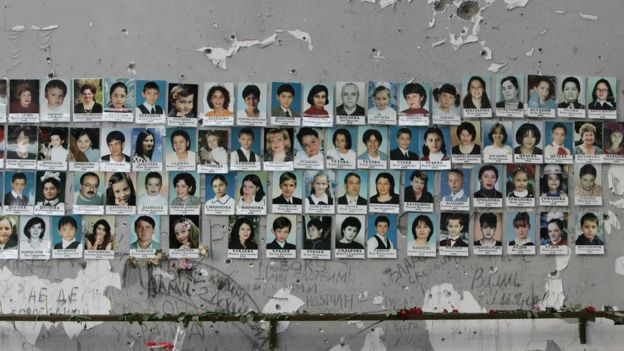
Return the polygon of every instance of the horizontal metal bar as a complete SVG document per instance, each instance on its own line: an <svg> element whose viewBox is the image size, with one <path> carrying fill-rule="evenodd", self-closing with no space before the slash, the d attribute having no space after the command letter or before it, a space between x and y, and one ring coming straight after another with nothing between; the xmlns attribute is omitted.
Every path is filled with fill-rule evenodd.
<svg viewBox="0 0 624 351"><path fill-rule="evenodd" d="M583 311L559 312L537 312L529 316L528 311L504 311L491 313L436 313L424 312L420 314L411 314L404 316L393 314L389 315L376 313L348 314L234 314L215 313L167 315L147 314L103 315L64 315L60 314L42 315L10 314L0 314L0 321L44 321L48 322L71 321L81 322L85 321L94 322L162 322L199 321L226 322L238 321L243 322L250 320L257 321L263 320L298 321L335 321L358 320L376 321L417 320L499 320L522 319L547 319L578 318L588 320L592 320L596 318L605 318L617 321L622 319L621 314L616 312L606 311L587 312ZM243 320L245 316L252 319Z"/></svg>

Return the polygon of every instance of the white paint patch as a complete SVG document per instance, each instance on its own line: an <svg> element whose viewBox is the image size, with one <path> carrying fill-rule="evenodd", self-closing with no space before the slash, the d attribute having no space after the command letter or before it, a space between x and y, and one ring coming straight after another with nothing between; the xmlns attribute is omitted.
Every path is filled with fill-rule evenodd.
<svg viewBox="0 0 624 351"><path fill-rule="evenodd" d="M433 28L435 25L436 21L435 12L433 16L428 23L428 27L431 28Z"/></svg>
<svg viewBox="0 0 624 351"><path fill-rule="evenodd" d="M380 0L379 4L382 9L389 6L395 6L396 4L397 0Z"/></svg>
<svg viewBox="0 0 624 351"><path fill-rule="evenodd" d="M175 278L173 274L164 271L159 267L153 270L153 276L155 277L159 277L164 278L168 280L172 280Z"/></svg>
<svg viewBox="0 0 624 351"><path fill-rule="evenodd" d="M342 337L341 338L341 343L334 346L330 349L328 350L331 351L352 351L348 343L347 345L344 339L346 338Z"/></svg>
<svg viewBox="0 0 624 351"><path fill-rule="evenodd" d="M364 327L364 323L362 321L356 320L350 320L352 321L348 321L347 324L348 325L354 324L358 329L363 329Z"/></svg>
<svg viewBox="0 0 624 351"><path fill-rule="evenodd" d="M567 254L565 255L555 255L556 269L559 273L560 272L567 268L571 255L571 249L569 249Z"/></svg>
<svg viewBox="0 0 624 351"><path fill-rule="evenodd" d="M376 0L361 0L361 2L365 3L363 2L375 4L376 2Z"/></svg>
<svg viewBox="0 0 624 351"><path fill-rule="evenodd" d="M560 309L563 305L565 300L565 296L563 292L563 287L561 279L547 279L545 286L545 296L543 300L539 304L541 310L551 307L556 309Z"/></svg>
<svg viewBox="0 0 624 351"><path fill-rule="evenodd" d="M624 256L619 256L615 261L615 273L622 275L624 275Z"/></svg>
<svg viewBox="0 0 624 351"><path fill-rule="evenodd" d="M443 284L436 285L427 290L425 294L425 300L422 309L427 312L441 312L446 308L449 312L456 308L461 312L486 312L479 305L470 291L463 291L462 295L456 292L452 284L448 283L441 283Z"/></svg>
<svg viewBox="0 0 624 351"><path fill-rule="evenodd" d="M13 27L10 30L14 32L23 32L25 30L25 26L21 25L17 25Z"/></svg>
<svg viewBox="0 0 624 351"><path fill-rule="evenodd" d="M624 199L620 199L615 201L610 201L610 205L621 209L624 209Z"/></svg>
<svg viewBox="0 0 624 351"><path fill-rule="evenodd" d="M436 42L432 43L432 47L436 47L441 45L445 43L446 41L446 39L442 39L444 40L440 40Z"/></svg>
<svg viewBox="0 0 624 351"><path fill-rule="evenodd" d="M291 294L292 287L279 289L273 296L264 306L261 313L286 314L296 312L305 303L299 298ZM279 322L277 328L277 333L281 333L287 330L290 322ZM268 329L268 325L267 321L260 324L264 329Z"/></svg>
<svg viewBox="0 0 624 351"><path fill-rule="evenodd" d="M527 52L524 54L528 57L531 57L533 54L535 50L535 48L530 48L532 49Z"/></svg>
<svg viewBox="0 0 624 351"><path fill-rule="evenodd" d="M586 14L582 14L584 13L579 12L580 17L584 19L594 21L598 20L598 16L594 15Z"/></svg>
<svg viewBox="0 0 624 351"><path fill-rule="evenodd" d="M508 63L496 63L494 62L490 64L487 70L495 73L497 72L504 67L508 65Z"/></svg>
<svg viewBox="0 0 624 351"><path fill-rule="evenodd" d="M104 294L106 287L121 289L121 282L119 274L111 272L110 262L106 260L88 261L86 268L77 272L76 278L66 278L59 282L54 282L34 276L15 276L5 265L0 272L0 301L2 301L2 313L27 314L109 314L112 308L111 302ZM31 345L35 344L43 326L49 327L54 324L47 322L15 322L15 327ZM92 328L104 322L88 322L84 324L79 324L75 322L61 322L68 336L72 338L79 334L82 330Z"/></svg>
<svg viewBox="0 0 624 351"><path fill-rule="evenodd" d="M31 29L33 30L40 31L49 31L53 30L58 29L59 26L57 25L51 25L43 27L40 27L35 25L31 25Z"/></svg>
<svg viewBox="0 0 624 351"><path fill-rule="evenodd" d="M273 34L261 41L260 41L259 45L263 48L274 43L277 37L277 33L273 33Z"/></svg>
<svg viewBox="0 0 624 351"><path fill-rule="evenodd" d="M558 14L565 14L569 11L565 10L556 10L555 12Z"/></svg>
<svg viewBox="0 0 624 351"><path fill-rule="evenodd" d="M368 291L364 291L362 292L358 292L358 301L362 302L368 299Z"/></svg>
<svg viewBox="0 0 624 351"><path fill-rule="evenodd" d="M569 323L563 320L537 320L533 321L519 320L485 320L481 321L425 321L429 336L429 340L434 350L451 350L455 349L464 351L499 350L545 350L549 340L554 340L561 349L580 350L578 340L578 334L576 321ZM469 291L464 291L460 294L454 290L452 284L444 283L433 287L425 293L423 310L429 312L440 312L445 308L450 311L455 307L461 312L485 312L485 308L480 306ZM556 305L562 303L563 297L560 280L556 279L546 282L546 289L552 296L552 300L545 300L545 305Z"/></svg>
<svg viewBox="0 0 624 351"><path fill-rule="evenodd" d="M618 232L621 228L621 225L619 220L617 216L613 211L609 210L606 214L604 219L605 233L610 236L612 234L613 230L617 230Z"/></svg>
<svg viewBox="0 0 624 351"><path fill-rule="evenodd" d="M297 39L306 42L308 45L308 49L312 52L313 48L311 41L311 37L308 32L304 32L298 29L294 29L296 30L288 30L288 33Z"/></svg>
<svg viewBox="0 0 624 351"><path fill-rule="evenodd" d="M386 351L387 349L380 339L384 334L383 328L377 327L367 334L361 351Z"/></svg>
<svg viewBox="0 0 624 351"><path fill-rule="evenodd" d="M385 56L381 56L381 52L379 49L373 57L375 59L382 60L387 58Z"/></svg>
<svg viewBox="0 0 624 351"><path fill-rule="evenodd" d="M379 295L374 296L371 303L375 305L381 305L384 303L384 299L383 292L382 293L380 290Z"/></svg>
<svg viewBox="0 0 624 351"><path fill-rule="evenodd" d="M529 1L530 0L504 0L507 6L508 11L509 10L512 10L516 8L522 8L526 7Z"/></svg>
<svg viewBox="0 0 624 351"><path fill-rule="evenodd" d="M450 43L453 47L456 50L460 48L461 46L469 43L473 43L478 41L478 36L474 35L469 35L464 37L460 35L456 36L454 33L450 33Z"/></svg>
<svg viewBox="0 0 624 351"><path fill-rule="evenodd" d="M228 48L222 48L206 46L198 48L194 51L203 53L211 62L216 67L227 70L227 58L238 52L240 48L247 48L258 45L263 48L274 43L277 38L277 34L283 32L283 30L275 30L273 34L262 40L251 39L247 40L238 40L236 33L233 34L232 45ZM293 31L288 31L288 33L298 39L308 43L309 50L313 49L311 42L311 38L309 34L297 29Z"/></svg>

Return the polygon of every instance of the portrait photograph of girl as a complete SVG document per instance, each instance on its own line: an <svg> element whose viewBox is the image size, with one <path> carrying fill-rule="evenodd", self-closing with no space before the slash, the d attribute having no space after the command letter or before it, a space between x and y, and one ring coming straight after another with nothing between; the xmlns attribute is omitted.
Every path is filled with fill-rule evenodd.
<svg viewBox="0 0 624 351"><path fill-rule="evenodd" d="M305 213L332 214L334 213L335 203L334 192L336 181L334 171L326 170L328 171L306 171L305 175L306 179L305 192L306 197L304 201L304 209Z"/></svg>
<svg viewBox="0 0 624 351"><path fill-rule="evenodd" d="M187 215L179 216L173 215L169 217L169 256L173 258L198 258L199 254L199 245L201 242L200 221L199 216L191 215Z"/></svg>
<svg viewBox="0 0 624 351"><path fill-rule="evenodd" d="M236 176L237 178L237 186L238 190L236 198L237 198L236 213L240 215L265 215L267 212L267 199L265 189L267 189L267 172L259 172L258 174L250 172L238 172Z"/></svg>
<svg viewBox="0 0 624 351"><path fill-rule="evenodd" d="M134 80L128 79L122 79L106 78L104 81L104 111L103 118L105 121L134 122L134 117L135 89L136 85Z"/></svg>
<svg viewBox="0 0 624 351"><path fill-rule="evenodd" d="M234 83L205 83L204 86L205 98L203 102L203 109L204 113L202 117L202 121L203 125L218 126L231 126L234 122L234 108L235 104L234 87Z"/></svg>

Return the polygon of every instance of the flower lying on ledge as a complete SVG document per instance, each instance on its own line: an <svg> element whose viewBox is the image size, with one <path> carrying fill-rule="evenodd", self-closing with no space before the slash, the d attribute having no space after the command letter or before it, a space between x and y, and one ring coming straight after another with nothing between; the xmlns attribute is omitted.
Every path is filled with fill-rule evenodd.
<svg viewBox="0 0 624 351"><path fill-rule="evenodd" d="M209 251L209 247L207 245L201 244L198 249L199 249L199 255L202 257L206 257L208 255Z"/></svg>
<svg viewBox="0 0 624 351"><path fill-rule="evenodd" d="M174 346L172 343L166 342L158 342L148 341L146 344L147 348L150 349L158 349L173 350Z"/></svg>
<svg viewBox="0 0 624 351"><path fill-rule="evenodd" d="M156 266L160 265L162 260L166 260L167 259L167 255L160 249L157 249L155 252L155 256L152 258L146 261L146 265L152 265Z"/></svg>
<svg viewBox="0 0 624 351"><path fill-rule="evenodd" d="M407 319L409 315L419 315L423 313L423 311L421 307L420 307L415 306L408 309L403 308L397 311L397 315L403 320Z"/></svg>
<svg viewBox="0 0 624 351"><path fill-rule="evenodd" d="M176 265L176 261L171 263L171 267L176 269L179 271L190 271L194 270L192 262L188 259L186 258L182 260L180 260Z"/></svg>
<svg viewBox="0 0 624 351"><path fill-rule="evenodd" d="M592 313L596 312L596 308L592 306L586 306L584 309L585 312Z"/></svg>

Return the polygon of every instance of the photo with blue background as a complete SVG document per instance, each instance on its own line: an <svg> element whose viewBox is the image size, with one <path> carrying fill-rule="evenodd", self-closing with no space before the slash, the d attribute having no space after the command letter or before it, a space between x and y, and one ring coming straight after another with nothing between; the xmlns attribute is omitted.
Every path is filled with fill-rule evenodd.
<svg viewBox="0 0 624 351"><path fill-rule="evenodd" d="M374 215L370 214L367 219L367 229L368 233L367 238L369 239L376 235L376 229L375 222L377 218L385 216L389 221L388 233L386 233L386 237L392 244L393 249L397 249L397 232L396 234L397 226L397 215L379 214Z"/></svg>
<svg viewBox="0 0 624 351"><path fill-rule="evenodd" d="M136 106L142 105L145 101L142 95L146 83L151 82L155 83L158 87L159 91L159 96L156 101L156 105L162 107L164 112L165 111L167 99L166 81L160 80L152 80L154 81L146 80L136 80Z"/></svg>

